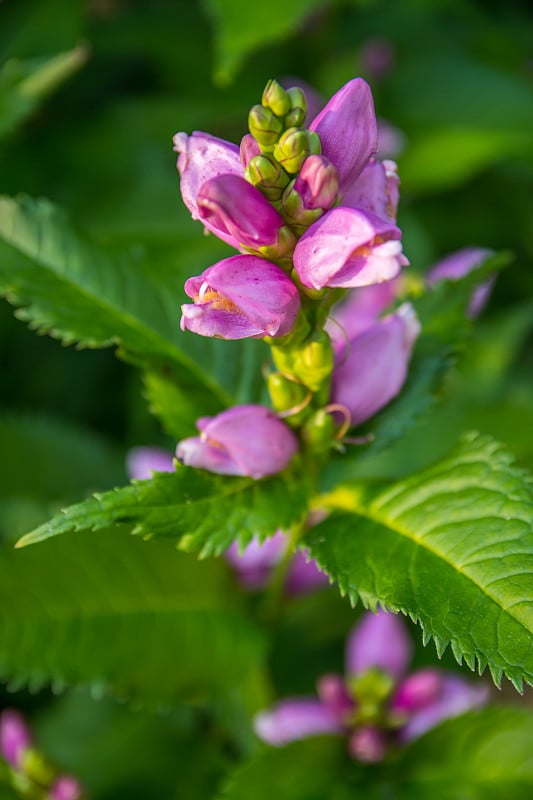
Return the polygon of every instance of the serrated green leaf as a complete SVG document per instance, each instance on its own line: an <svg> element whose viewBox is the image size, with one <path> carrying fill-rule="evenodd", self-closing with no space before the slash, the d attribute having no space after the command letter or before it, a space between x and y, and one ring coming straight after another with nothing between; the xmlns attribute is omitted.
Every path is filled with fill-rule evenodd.
<svg viewBox="0 0 533 800"><path fill-rule="evenodd" d="M123 523L132 526L133 533L146 537L169 537L175 540L182 549L199 551L201 556L222 553L235 539L242 545L247 545L253 536L263 539L281 528L287 530L305 514L308 500L308 488L306 484L293 484L282 475L260 480L214 475L203 471L178 466L175 473L157 473L150 481L140 481L114 491L96 495L88 500L65 509L62 513L23 538L18 546L25 546L65 533L94 530L113 524Z"/></svg>
<svg viewBox="0 0 533 800"><path fill-rule="evenodd" d="M331 493L330 506L345 509L332 515L308 534L311 554L354 603L359 595L366 606L380 604L405 613L419 621L425 633L430 633L440 653L452 642L454 653L470 663L487 661L496 682L503 671L519 689L523 679L533 684L533 489L530 476L514 466L511 457L491 439L473 434L466 437L454 453L432 467L388 487L346 485Z"/></svg>
<svg viewBox="0 0 533 800"><path fill-rule="evenodd" d="M118 346L126 359L173 377L184 399L189 398L188 409L193 402L205 413L215 413L228 402L228 398L218 384L200 370L197 364L176 345L179 334L178 309L174 296L148 274L147 270L133 257L111 257L82 239L71 229L62 213L46 200L35 201L24 196L18 200L0 196L0 241L5 243L0 252L0 290L10 302L19 307L18 315L41 333L49 333L66 344L76 343L80 347L104 347L113 344ZM196 414L192 412L188 428L192 429Z"/></svg>
<svg viewBox="0 0 533 800"><path fill-rule="evenodd" d="M94 693L110 691L117 695L153 705L173 704L180 698L228 691L245 682L261 661L263 646L262 636L239 609L223 562L214 560L202 562L175 550L171 542L157 541L150 547L123 532L105 530L91 537L66 537L23 551L4 549L0 552L0 675L12 687L27 685L34 689L50 683L56 690L64 686L90 684Z"/></svg>
<svg viewBox="0 0 533 800"><path fill-rule="evenodd" d="M45 59L31 59L24 60L12 59L6 62L0 71L0 138L11 132L35 111L43 100L65 81L81 68L88 58L88 51L86 46L81 45L71 50Z"/></svg>

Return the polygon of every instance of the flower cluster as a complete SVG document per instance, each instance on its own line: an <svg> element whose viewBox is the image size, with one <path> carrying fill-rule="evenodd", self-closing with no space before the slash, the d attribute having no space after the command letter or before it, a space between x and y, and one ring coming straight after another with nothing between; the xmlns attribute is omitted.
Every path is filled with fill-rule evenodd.
<svg viewBox="0 0 533 800"><path fill-rule="evenodd" d="M210 419L198 419L199 436L179 442L176 457L185 464L224 474L259 478L284 470L301 447L317 454L328 451L348 428L370 418L399 392L405 380L409 358L420 327L409 303L382 320L378 317L390 302L378 304L364 331L359 321L341 322L350 344L336 347L326 323L333 306L350 290L360 292L365 287L378 290L392 283L408 260L402 255L401 232L395 223L399 194L396 164L375 159L378 132L371 91L365 81L357 77L342 87L306 126L307 100L301 87L284 88L275 80L268 81L260 103L249 112L249 131L238 146L202 132L174 136L182 197L193 218L199 220L206 229L239 251L186 281L185 292L192 301L182 306L181 329L207 336L229 339L263 338L270 344L275 370L267 379L274 412L260 406L238 406ZM383 292L391 302L395 296L387 287Z"/></svg>
<svg viewBox="0 0 533 800"><path fill-rule="evenodd" d="M14 785L26 795L33 797L41 797L45 800L82 800L84 795L81 785L74 777L64 774L59 774L57 770L34 746L31 731L20 713L12 709L5 709L0 715L0 754L11 768Z"/></svg>
<svg viewBox="0 0 533 800"><path fill-rule="evenodd" d="M377 615L367 611L349 635L346 645L345 677L333 674L322 675L317 684L318 697L293 698L280 701L275 707L256 716L255 729L258 736L269 744L279 746L294 740L322 734L347 735L349 752L354 759L366 762L377 762L383 759L391 747L411 741L446 719L484 705L488 699L488 689L484 684L467 682L456 674L433 668L422 668L408 675L406 671L411 658L412 645L400 617L381 611Z"/></svg>

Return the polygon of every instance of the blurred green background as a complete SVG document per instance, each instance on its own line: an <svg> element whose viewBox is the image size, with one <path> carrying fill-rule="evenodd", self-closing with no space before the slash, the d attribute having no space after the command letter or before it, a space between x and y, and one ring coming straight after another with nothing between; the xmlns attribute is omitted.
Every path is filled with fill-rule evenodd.
<svg viewBox="0 0 533 800"><path fill-rule="evenodd" d="M410 443L430 450L441 425L446 432L475 427L505 442L524 466L533 467L533 18L527 0L330 0L272 0L262 3L234 0L0 0L0 193L45 196L66 209L75 225L111 252L130 251L157 275L176 275L176 328L179 324L182 275L197 274L227 250L220 243L204 237L181 203L171 138L176 131L202 130L238 142L246 130L247 109L259 99L267 78L292 76L307 82L326 98L352 77L362 74L373 88L378 116L395 127L401 187L399 222L414 276L451 251L473 245L513 251L514 262L501 276L450 383L454 393L453 411L435 415ZM114 357L112 349L80 352L31 332L3 300L0 306L0 440L2 444L0 535L11 541L65 503L125 481L124 456L130 446L144 444L174 446L147 411L138 374ZM176 771L175 752L180 751L180 780L190 781L187 797L208 797L234 754L216 728L206 757L206 732L212 733L213 721L184 711L162 719L130 715L123 707L93 703L82 693L52 703L47 692L35 698L19 693L17 703L41 711L41 731L52 753L82 774L98 797L168 797L165 770ZM287 622L273 660L275 681L281 694L301 684L290 674L291 648L303 647L311 662L304 689L312 687L312 676L337 663L351 611L334 598L325 604L306 599ZM330 631L306 638L309 620L324 619L324 632L332 615L339 621ZM130 764L128 753L141 751L151 767ZM80 743L80 737L94 742L89 752Z"/></svg>

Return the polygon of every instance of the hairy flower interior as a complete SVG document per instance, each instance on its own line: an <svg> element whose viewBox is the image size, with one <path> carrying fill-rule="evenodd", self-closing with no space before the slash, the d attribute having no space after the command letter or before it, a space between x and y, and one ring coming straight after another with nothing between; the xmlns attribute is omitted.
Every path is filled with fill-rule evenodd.
<svg viewBox="0 0 533 800"><path fill-rule="evenodd" d="M210 287L205 281L202 285L198 294L194 299L195 304L203 305L208 304L215 309L242 316L240 309L229 299Z"/></svg>

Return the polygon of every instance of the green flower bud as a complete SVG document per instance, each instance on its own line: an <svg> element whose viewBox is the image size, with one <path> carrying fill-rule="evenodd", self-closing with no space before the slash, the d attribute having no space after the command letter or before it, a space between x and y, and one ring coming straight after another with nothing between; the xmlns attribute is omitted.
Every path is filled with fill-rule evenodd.
<svg viewBox="0 0 533 800"><path fill-rule="evenodd" d="M22 770L33 782L43 786L49 785L55 777L56 770L41 752L33 748L31 748L25 751L21 764Z"/></svg>
<svg viewBox="0 0 533 800"><path fill-rule="evenodd" d="M312 131L307 131L307 134L309 146L309 150L310 154L321 155L322 151L321 141L319 136L316 132Z"/></svg>
<svg viewBox="0 0 533 800"><path fill-rule="evenodd" d="M262 104L273 112L278 117L283 118L291 109L291 100L288 93L274 78L268 81L262 96Z"/></svg>
<svg viewBox="0 0 533 800"><path fill-rule="evenodd" d="M310 394L308 389L300 383L294 381L279 372L269 374L267 381L267 385L274 409L279 413L295 411L290 413L285 417L285 421L290 425L300 425L308 412L308 400L310 400Z"/></svg>
<svg viewBox="0 0 533 800"><path fill-rule="evenodd" d="M278 140L283 129L283 124L275 115L271 110L261 105L254 105L249 112L248 123L250 132L261 147L272 147Z"/></svg>
<svg viewBox="0 0 533 800"><path fill-rule="evenodd" d="M293 127L284 131L274 148L273 153L274 157L283 167L289 174L297 174L309 154L309 143L308 134L306 131Z"/></svg>
<svg viewBox="0 0 533 800"><path fill-rule="evenodd" d="M277 347L272 348L274 361L279 370L294 377L314 392L320 391L328 380L332 372L334 359L332 346L328 335L323 331L318 331L308 340L303 345L283 348Z"/></svg>
<svg viewBox="0 0 533 800"><path fill-rule="evenodd" d="M254 251L266 258L273 261L278 261L290 257L296 244L296 238L293 231L287 226L282 226L278 232L278 240L276 244L259 247Z"/></svg>
<svg viewBox="0 0 533 800"><path fill-rule="evenodd" d="M303 127L307 114L307 101L304 93L302 89L298 87L292 87L287 90L287 94L290 100L290 110L286 113L284 121L286 128L293 127Z"/></svg>
<svg viewBox="0 0 533 800"><path fill-rule="evenodd" d="M309 448L316 452L325 452L330 448L334 438L336 426L332 415L327 412L323 409L319 409L305 424L302 430L302 438Z"/></svg>
<svg viewBox="0 0 533 800"><path fill-rule="evenodd" d="M265 154L261 154L253 157L245 171L245 176L247 180L261 190L263 194L268 200L276 202L280 200L284 189L287 185L289 181L289 177L277 161Z"/></svg>

